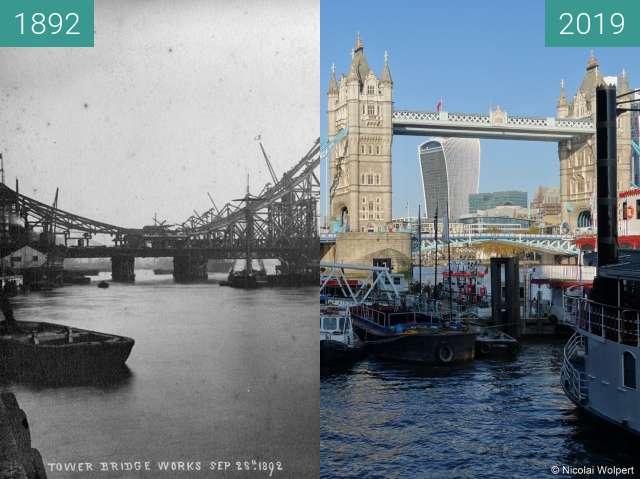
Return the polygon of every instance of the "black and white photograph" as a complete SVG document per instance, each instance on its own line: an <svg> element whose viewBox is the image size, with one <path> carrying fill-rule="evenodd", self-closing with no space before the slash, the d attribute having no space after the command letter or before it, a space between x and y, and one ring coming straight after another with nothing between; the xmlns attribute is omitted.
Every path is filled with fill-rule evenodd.
<svg viewBox="0 0 640 479"><path fill-rule="evenodd" d="M13 478L172 477L318 477L319 471L319 345L317 340L319 253L319 164L326 151L320 143L319 50L319 2L313 0L153 1L95 0L93 48L0 48L0 254L1 258L0 333L0 476Z"/></svg>

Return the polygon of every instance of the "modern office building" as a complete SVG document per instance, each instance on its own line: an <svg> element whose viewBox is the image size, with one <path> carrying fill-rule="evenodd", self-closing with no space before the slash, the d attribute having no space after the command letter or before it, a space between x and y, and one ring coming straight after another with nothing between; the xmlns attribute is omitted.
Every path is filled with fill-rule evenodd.
<svg viewBox="0 0 640 479"><path fill-rule="evenodd" d="M499 191L501 192L479 193L473 193L469 195L469 213L475 213L479 210L488 210L500 206L518 206L524 208L528 208L528 201L527 192L523 191Z"/></svg>
<svg viewBox="0 0 640 479"><path fill-rule="evenodd" d="M454 220L468 213L469 209L468 199L470 194L478 192L479 186L480 162L480 143L479 139L457 138L431 138L419 146L418 152L426 211L426 215L430 218L434 218L437 207L440 218L448 204L449 219Z"/></svg>

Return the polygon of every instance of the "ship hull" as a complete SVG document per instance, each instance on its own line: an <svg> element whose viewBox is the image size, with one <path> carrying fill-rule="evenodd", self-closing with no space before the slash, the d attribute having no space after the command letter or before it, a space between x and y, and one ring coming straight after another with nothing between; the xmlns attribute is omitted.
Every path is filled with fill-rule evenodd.
<svg viewBox="0 0 640 479"><path fill-rule="evenodd" d="M5 374L16 377L25 376L51 379L89 376L95 374L109 374L121 370L129 356L134 344L134 339L74 328L71 343L64 332L67 327L50 323L18 322L21 333L0 335L0 368ZM34 343L30 331L37 331L38 343Z"/></svg>
<svg viewBox="0 0 640 479"><path fill-rule="evenodd" d="M339 341L331 340L320 340L320 364L322 368L331 368L346 367L350 365L354 362L363 357L363 349L347 345Z"/></svg>
<svg viewBox="0 0 640 479"><path fill-rule="evenodd" d="M475 341L477 334L465 331L445 331L423 332L396 334L387 332L383 328L370 324L365 320L354 318L353 323L354 330L361 340L365 342L366 349L378 357L383 359L433 365L465 362L475 359Z"/></svg>

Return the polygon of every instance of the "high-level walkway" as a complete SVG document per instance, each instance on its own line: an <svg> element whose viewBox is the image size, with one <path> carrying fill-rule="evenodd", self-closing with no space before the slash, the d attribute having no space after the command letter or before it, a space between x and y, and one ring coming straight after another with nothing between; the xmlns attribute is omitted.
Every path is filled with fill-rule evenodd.
<svg viewBox="0 0 640 479"><path fill-rule="evenodd" d="M595 134L595 128L591 118L577 119L563 119L536 117L510 116L505 112L498 109L486 115L463 113L408 111L404 110L394 111L392 123L394 135L458 137L473 138L542 141L557 142Z"/></svg>

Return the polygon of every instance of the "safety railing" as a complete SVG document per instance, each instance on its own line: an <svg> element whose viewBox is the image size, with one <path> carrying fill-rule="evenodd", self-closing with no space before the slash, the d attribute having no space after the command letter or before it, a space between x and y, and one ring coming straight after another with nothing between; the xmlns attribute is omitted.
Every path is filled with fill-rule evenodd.
<svg viewBox="0 0 640 479"><path fill-rule="evenodd" d="M587 402L589 398L588 379L586 373L582 371L576 366L579 362L584 360L584 353L585 349L584 336L575 332L565 346L563 357L563 363L561 369L561 384L566 394L574 401L583 404Z"/></svg>
<svg viewBox="0 0 640 479"><path fill-rule="evenodd" d="M620 308L603 304L584 298L576 298L567 303L574 319L576 328L581 331L612 341L635 347L640 347L640 311Z"/></svg>

